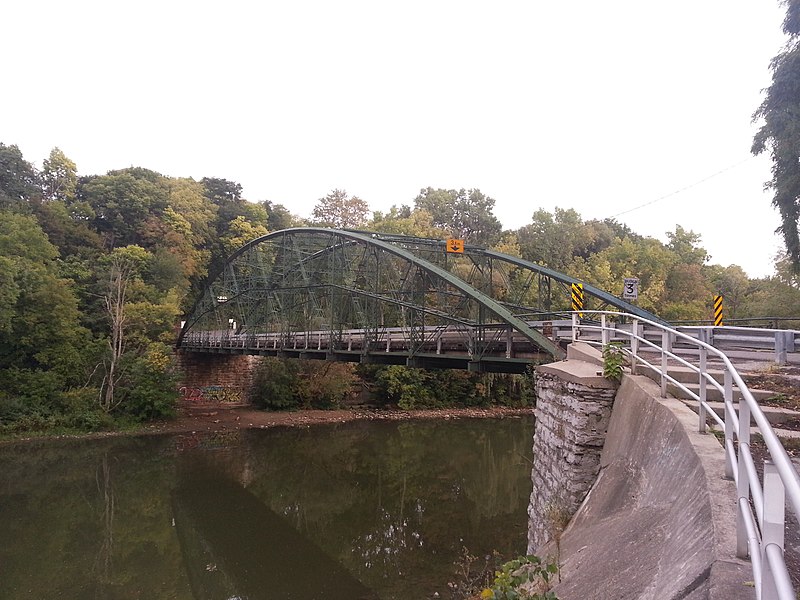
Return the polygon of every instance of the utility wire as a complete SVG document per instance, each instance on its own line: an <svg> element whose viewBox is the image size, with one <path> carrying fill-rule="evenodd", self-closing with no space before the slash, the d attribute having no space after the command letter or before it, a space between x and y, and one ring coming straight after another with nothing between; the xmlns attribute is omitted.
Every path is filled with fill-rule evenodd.
<svg viewBox="0 0 800 600"><path fill-rule="evenodd" d="M645 203L612 215L610 218L614 218L640 209L651 205L680 193L697 186L707 181L739 166L752 159L752 155L739 162L724 168L700 180L660 197Z"/></svg>

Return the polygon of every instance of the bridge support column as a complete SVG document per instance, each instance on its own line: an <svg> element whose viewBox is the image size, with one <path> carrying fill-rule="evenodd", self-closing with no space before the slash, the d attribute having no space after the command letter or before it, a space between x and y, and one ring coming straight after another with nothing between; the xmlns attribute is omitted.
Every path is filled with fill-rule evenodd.
<svg viewBox="0 0 800 600"><path fill-rule="evenodd" d="M609 424L616 386L602 377L602 366L582 360L571 359L538 367L536 419L533 450L534 460L532 472L533 487L529 507L528 553L534 553L548 541L560 539L560 535L596 480L600 466L600 458Z"/></svg>
<svg viewBox="0 0 800 600"><path fill-rule="evenodd" d="M178 367L181 374L180 387L192 391L192 396L197 397L197 391L206 388L214 388L216 392L224 392L224 394L215 393L215 396L223 395L228 401L249 401L254 371L262 357L237 354L214 354L187 352L178 351L176 355Z"/></svg>

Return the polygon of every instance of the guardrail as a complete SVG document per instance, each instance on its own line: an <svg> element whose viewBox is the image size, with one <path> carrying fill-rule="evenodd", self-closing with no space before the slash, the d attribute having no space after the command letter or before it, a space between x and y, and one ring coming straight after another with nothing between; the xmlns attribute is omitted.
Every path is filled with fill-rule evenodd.
<svg viewBox="0 0 800 600"><path fill-rule="evenodd" d="M758 353L759 360L770 359L777 364L785 365L791 362L797 362L796 357L790 362L790 354L797 352L800 347L800 330L780 330L750 327L712 326L673 326L674 330L723 351L752 351ZM642 336L652 341L661 339L661 325L650 326L645 324L643 319L638 319L643 325ZM683 338L677 338L675 347L685 350L698 349L691 343L683 343ZM595 341L599 340L599 332L593 331ZM585 314L598 311L581 311ZM764 351L771 351L771 357Z"/></svg>
<svg viewBox="0 0 800 600"><path fill-rule="evenodd" d="M604 347L614 342L629 356L631 373L636 374L644 367L660 382L661 396L666 398L668 382L673 384L699 403L699 431L705 434L708 418L714 419L724 433L724 447L726 458L725 475L736 482L737 494L736 553L741 559L750 556L757 598L761 600L797 600L784 558L785 500L796 517L800 517L800 478L782 444L742 378L724 352L689 334L631 315L607 311L584 311L583 316L593 315L599 322L586 323L576 314L572 315L572 339ZM764 461L763 479L759 478L750 446L752 422L763 440L770 458ZM697 394L669 374L670 363L688 368L697 374L699 387ZM709 384L723 393L725 408L723 421L705 401ZM674 353L673 346L678 343L695 347L698 353L698 365ZM707 371L708 360L711 355L722 363L723 379L722 385ZM654 329L660 330L662 339L655 341L644 336L645 325L650 333ZM600 341L590 340L582 332L600 334ZM625 327L617 327L615 319L623 318L626 322ZM740 400L734 405L734 388L739 391Z"/></svg>

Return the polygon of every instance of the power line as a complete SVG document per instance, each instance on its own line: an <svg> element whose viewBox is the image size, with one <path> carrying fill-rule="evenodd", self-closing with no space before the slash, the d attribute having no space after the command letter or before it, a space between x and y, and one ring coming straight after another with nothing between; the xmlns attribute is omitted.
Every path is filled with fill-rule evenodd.
<svg viewBox="0 0 800 600"><path fill-rule="evenodd" d="M635 211L653 204L678 194L701 184L707 181L739 166L752 159L752 155L739 162L724 168L700 180L655 199L645 203L623 211L608 217L613 219L619 216Z"/></svg>

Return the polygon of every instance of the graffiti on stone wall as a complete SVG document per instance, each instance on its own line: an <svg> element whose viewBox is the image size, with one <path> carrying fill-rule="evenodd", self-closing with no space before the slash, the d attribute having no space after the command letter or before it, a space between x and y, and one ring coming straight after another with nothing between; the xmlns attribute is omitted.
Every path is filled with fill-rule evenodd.
<svg viewBox="0 0 800 600"><path fill-rule="evenodd" d="M223 386L213 385L214 386L194 387L185 386L180 388L179 392L184 400L192 402L207 402L236 403L241 402L241 395L238 390L227 388Z"/></svg>

